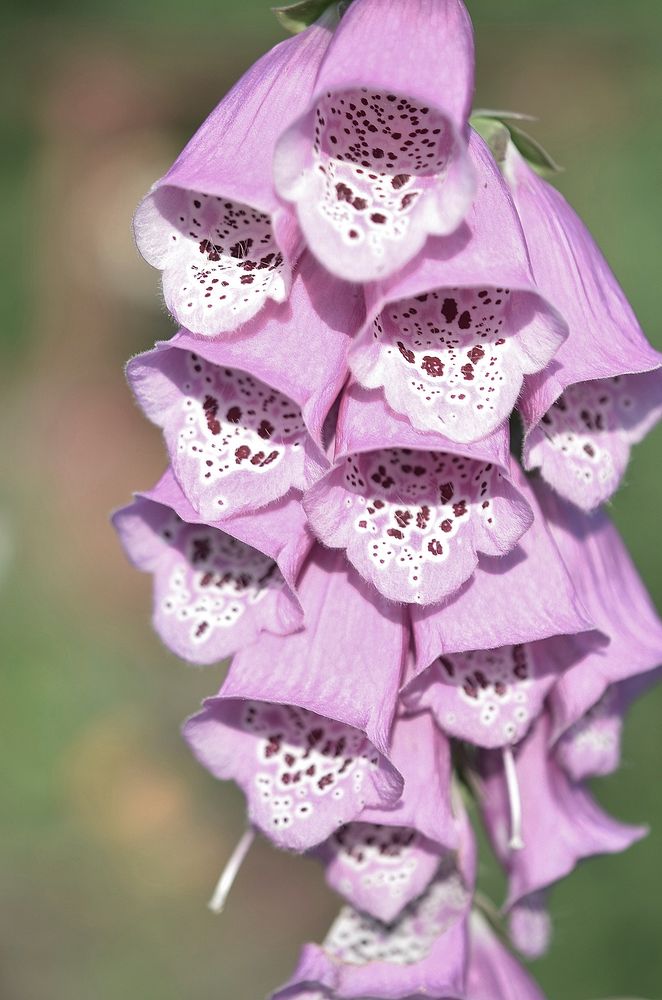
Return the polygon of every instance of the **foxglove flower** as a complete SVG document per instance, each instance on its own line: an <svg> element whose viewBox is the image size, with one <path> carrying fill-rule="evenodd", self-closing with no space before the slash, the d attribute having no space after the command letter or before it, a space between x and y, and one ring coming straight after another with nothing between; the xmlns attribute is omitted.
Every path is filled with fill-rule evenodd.
<svg viewBox="0 0 662 1000"><path fill-rule="evenodd" d="M312 529L324 545L345 550L350 563L382 594L393 601L426 604L437 602L455 592L472 574L478 562L478 552L499 557L512 549L534 519L528 503L512 484L506 434L496 434L472 445L459 446L432 433L423 434L388 410L378 394L367 394L355 386L344 394L338 417L335 465L304 494L303 503Z"/></svg>
<svg viewBox="0 0 662 1000"><path fill-rule="evenodd" d="M579 860L593 855L623 851L648 833L645 827L624 825L608 816L595 802L583 786L571 781L549 751L550 719L544 714L516 750L516 790L500 755L494 750L481 751L477 766L480 795L479 801L491 843L508 876L507 909L516 906L548 887L571 872ZM514 811L518 828L517 846L513 842Z"/></svg>
<svg viewBox="0 0 662 1000"><path fill-rule="evenodd" d="M552 720L552 736L554 740L576 723L603 698L610 686L647 673L662 664L662 624L617 531L603 512L586 515L558 497L540 482L535 490L549 527L580 595L594 624L609 640L608 645L588 653L561 677L550 696L550 709Z"/></svg>
<svg viewBox="0 0 662 1000"><path fill-rule="evenodd" d="M536 518L511 554L499 560L482 559L469 585L440 607L412 608L413 635L416 653L413 674L403 691L404 704L410 709L430 708L440 726L448 735L487 748L513 745L520 741L542 709L545 697L564 671L588 653L604 645L604 638L592 631L592 623L577 594L560 555L546 527L543 515L521 472L514 481L525 494Z"/></svg>
<svg viewBox="0 0 662 1000"><path fill-rule="evenodd" d="M206 700L202 712L188 720L183 733L200 761L218 778L236 780L245 792L250 820L280 846L303 851L323 841L342 824L359 819L363 808L394 804L402 792L402 778L389 760L389 739L407 647L404 610L376 598L337 554L316 548L304 570L298 589L305 616L305 629L287 637L266 634L236 656L219 696Z"/></svg>
<svg viewBox="0 0 662 1000"><path fill-rule="evenodd" d="M300 269L289 302L250 324L231 340L205 342L181 330L172 340L132 359L127 368L128 379L145 414L163 429L173 471L191 505L203 519L214 522L231 515L259 508L285 496L290 489L302 490L317 479L328 465L323 452L322 433L325 419L345 379L348 335L363 315L355 291L328 277L312 273L310 257Z"/></svg>
<svg viewBox="0 0 662 1000"><path fill-rule="evenodd" d="M113 522L128 555L137 567L154 575L154 627L167 646L182 658L201 665L216 662L249 644L263 630L286 635L303 625L302 609L295 595L295 582L311 544L300 505L292 497L254 515L238 517L221 527L201 522L169 470L154 489L137 495L133 503L115 513Z"/></svg>
<svg viewBox="0 0 662 1000"><path fill-rule="evenodd" d="M365 808L360 821L343 826L314 852L324 864L328 883L348 900L353 907L385 923L393 922L405 906L423 893L431 881L445 854L458 846L458 831L451 803L451 764L449 743L435 726L429 713L422 713L411 718L399 717L394 725L388 756L404 780L403 793L397 804L383 808Z"/></svg>
<svg viewBox="0 0 662 1000"><path fill-rule="evenodd" d="M368 282L395 272L417 253L429 235L453 232L469 208L475 182L466 151L467 122L473 89L473 36L469 15L460 0L409 0L405 6L384 0L355 0L345 14L322 61L308 108L278 140L274 165L278 194L296 206L297 216L309 247L326 269L348 280Z"/></svg>
<svg viewBox="0 0 662 1000"><path fill-rule="evenodd" d="M456 859L446 856L425 893L407 906L398 919L390 924L384 924L348 906L344 907L329 932L322 946L310 944L304 947L296 970L290 981L271 1000L358 1000L363 997L378 1000L402 1000L416 996L428 996L432 998L463 998L468 951L467 924L475 876L475 843L466 817L459 806L458 825L460 844Z"/></svg>
<svg viewBox="0 0 662 1000"><path fill-rule="evenodd" d="M269 300L282 303L289 294L292 269L301 250L301 238L292 219L278 220L280 209L272 178L273 149L281 131L307 106L319 64L332 35L326 23L319 23L295 38L284 41L258 60L206 120L164 177L157 181L136 212L134 226L137 245L146 261L162 271L165 303L179 324L200 335L214 336L231 331L257 314Z"/></svg>
<svg viewBox="0 0 662 1000"><path fill-rule="evenodd" d="M524 230L538 287L559 309L568 323L570 335L555 357L555 364L528 379L519 405L526 429L524 461L527 468L540 468L542 476L566 498L588 512L609 498L618 487L628 462L631 446L641 440L662 415L662 356L649 345L617 281L586 227L560 194L533 171L510 142L505 170Z"/></svg>
<svg viewBox="0 0 662 1000"><path fill-rule="evenodd" d="M523 377L544 370L568 336L564 321L536 290L522 230L509 191L485 142L472 131L469 150L479 181L477 196L463 226L453 236L429 240L419 257L392 279L367 287L368 322L350 351L350 365L357 380L367 388L382 388L389 405L421 431L433 431L460 442L477 441L507 421L522 387Z"/></svg>

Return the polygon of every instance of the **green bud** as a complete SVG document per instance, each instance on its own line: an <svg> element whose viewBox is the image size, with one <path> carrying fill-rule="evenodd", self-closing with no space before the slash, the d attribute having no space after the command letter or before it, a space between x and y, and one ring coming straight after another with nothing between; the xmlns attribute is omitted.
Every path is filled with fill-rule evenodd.
<svg viewBox="0 0 662 1000"><path fill-rule="evenodd" d="M536 172L546 178L563 170L539 142L521 128L518 123L522 121L535 121L536 119L523 113L483 109L478 109L473 112L469 122L490 147L497 162L501 167L505 158L508 141L512 141L522 156Z"/></svg>

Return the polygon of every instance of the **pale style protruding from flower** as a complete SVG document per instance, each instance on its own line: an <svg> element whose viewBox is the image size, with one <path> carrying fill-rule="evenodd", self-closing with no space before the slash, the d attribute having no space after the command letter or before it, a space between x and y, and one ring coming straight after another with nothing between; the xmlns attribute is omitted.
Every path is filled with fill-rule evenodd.
<svg viewBox="0 0 662 1000"><path fill-rule="evenodd" d="M451 237L430 239L416 259L389 280L366 286L368 321L350 350L350 365L357 380L367 388L382 388L389 405L421 431L431 431L460 442L477 441L507 421L521 391L524 377L545 370L567 337L567 324L536 287L522 230L507 186L484 140L472 131L468 149L479 180L477 195L463 225Z"/></svg>
<svg viewBox="0 0 662 1000"><path fill-rule="evenodd" d="M424 604L436 603L453 593L472 575L480 553L501 557L511 550L529 527L534 517L525 499L512 484L506 433L497 433L475 444L459 446L436 435L417 431L390 410L377 393L354 387L344 393L339 410L334 467L305 492L303 502L311 528L324 545L346 550L349 561L382 594L393 601Z"/></svg>
<svg viewBox="0 0 662 1000"><path fill-rule="evenodd" d="M277 236L273 229L282 210L274 189L272 175L273 150L280 133L307 106L319 64L331 37L330 25L325 22L314 25L300 35L279 44L256 62L209 116L163 178L159 179L139 206L134 219L135 239L145 260L162 271L165 303L179 324L196 333L212 337L234 330L260 312L268 301L284 302L290 291L292 269L302 248L302 239L291 213L279 222Z"/></svg>
<svg viewBox="0 0 662 1000"><path fill-rule="evenodd" d="M206 342L181 330L172 340L132 359L126 370L130 384L147 417L163 429L173 471L192 506L206 520L215 522L238 513L252 511L285 496L291 488L301 490L312 484L328 466L321 439L325 420L346 377L346 355L349 338L364 314L355 290L320 272L308 254L299 270L288 304L268 310L268 315L252 322L231 339Z"/></svg>
<svg viewBox="0 0 662 1000"><path fill-rule="evenodd" d="M615 492L624 474L632 445L641 440L662 415L662 356L647 341L626 298L589 231L560 193L536 174L510 142L504 168L525 233L537 285L562 314L569 325L569 336L548 368L528 378L519 405L525 425L524 465L529 469L540 468L541 474L559 493L586 511L596 508Z"/></svg>
<svg viewBox="0 0 662 1000"><path fill-rule="evenodd" d="M404 779L403 795L396 804L385 808L366 808L361 815L361 820L342 827L313 853L324 863L327 882L355 908L383 922L392 923L404 907L424 892L438 869L444 855L458 847L458 831L451 801L451 765L449 744L427 712L410 718L400 716L394 724L388 758Z"/></svg>
<svg viewBox="0 0 662 1000"><path fill-rule="evenodd" d="M608 816L596 803L583 786L570 780L549 751L550 719L543 714L514 752L521 802L521 850L509 848L511 811L508 787L500 753L492 750L481 751L477 765L478 801L493 848L508 875L508 890L506 907L510 908L532 894L548 887L571 872L579 860L598 854L621 852L646 835L646 827L625 825Z"/></svg>
<svg viewBox="0 0 662 1000"><path fill-rule="evenodd" d="M250 821L281 847L302 851L319 844L341 825L360 819L363 808L395 804L402 793L402 778L389 759L389 740L408 642L404 610L377 597L338 554L316 547L301 576L298 590L305 617L305 629L286 637L264 633L253 645L237 654L219 695L206 701L201 712L187 721L183 734L201 763L219 778L236 780L246 794Z"/></svg>
<svg viewBox="0 0 662 1000"><path fill-rule="evenodd" d="M278 141L274 163L275 184L281 196L296 206L297 218L311 250L326 269L350 281L372 281L397 271L418 252L429 235L450 233L461 223L473 196L476 181L466 152L467 124L473 90L473 35L469 15L460 0L407 0L406 5L385 0L354 0L343 18L323 59L308 108Z"/></svg>
<svg viewBox="0 0 662 1000"><path fill-rule="evenodd" d="M202 522L187 500L169 469L153 489L139 494L132 504L116 512L112 520L129 558L140 569L154 576L153 626L163 641L176 655L196 664L216 663L251 643L262 630L285 635L302 627L303 612L295 594L296 579L312 544L299 502L289 497L259 512L238 517L220 527Z"/></svg>

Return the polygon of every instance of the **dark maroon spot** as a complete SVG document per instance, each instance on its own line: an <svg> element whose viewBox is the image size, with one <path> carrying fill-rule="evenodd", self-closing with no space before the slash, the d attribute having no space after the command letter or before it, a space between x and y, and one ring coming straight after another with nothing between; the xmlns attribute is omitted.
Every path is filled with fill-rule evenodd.
<svg viewBox="0 0 662 1000"><path fill-rule="evenodd" d="M453 322L457 316L458 312L458 308L455 299L451 298L446 298L443 303L441 310L442 314L448 323Z"/></svg>
<svg viewBox="0 0 662 1000"><path fill-rule="evenodd" d="M465 310L460 316L458 323L459 328L464 330L468 329L471 325L471 317L469 311Z"/></svg>
<svg viewBox="0 0 662 1000"><path fill-rule="evenodd" d="M424 356L421 366L423 370L432 377L438 377L443 375L444 369L444 365L440 358L433 356Z"/></svg>
<svg viewBox="0 0 662 1000"><path fill-rule="evenodd" d="M227 419L230 423L234 424L238 424L241 420L242 414L240 407L235 405L230 408L227 412Z"/></svg>
<svg viewBox="0 0 662 1000"><path fill-rule="evenodd" d="M404 536L402 532L399 529L391 528L387 530L387 535L396 539L401 540Z"/></svg>
<svg viewBox="0 0 662 1000"><path fill-rule="evenodd" d="M410 180L410 175L406 174L398 174L393 177L391 181L392 187L396 190L398 190L406 184Z"/></svg>
<svg viewBox="0 0 662 1000"><path fill-rule="evenodd" d="M235 450L235 457L237 464L239 464L250 456L250 449L247 445L242 445Z"/></svg>
<svg viewBox="0 0 662 1000"><path fill-rule="evenodd" d="M440 523L441 530L447 533L452 530L452 521L449 519L445 519Z"/></svg>
<svg viewBox="0 0 662 1000"><path fill-rule="evenodd" d="M454 494L454 487L452 481L447 483L443 484L439 487L439 491L440 497L443 503L449 502L452 498Z"/></svg>
<svg viewBox="0 0 662 1000"><path fill-rule="evenodd" d="M379 225L383 224L387 221L386 216L382 213L372 213L370 217L372 222Z"/></svg>
<svg viewBox="0 0 662 1000"><path fill-rule="evenodd" d="M265 440L270 439L275 429L273 425L267 420L263 419L260 424L257 432L260 437Z"/></svg>
<svg viewBox="0 0 662 1000"><path fill-rule="evenodd" d="M433 539L428 542L427 548L429 552L433 555L438 556L443 554L443 548L440 542L436 539Z"/></svg>
<svg viewBox="0 0 662 1000"><path fill-rule="evenodd" d="M474 373L473 364L467 363L461 367L461 371L463 375L465 380L470 381L474 379Z"/></svg>
<svg viewBox="0 0 662 1000"><path fill-rule="evenodd" d="M479 346L474 346L468 353L467 351L467 356L473 364L475 364L484 357L485 353L483 348Z"/></svg>
<svg viewBox="0 0 662 1000"><path fill-rule="evenodd" d="M213 435L218 435L221 430L221 425L217 418L219 406L218 402L214 397L207 395L203 403L203 410L205 415L208 428Z"/></svg>
<svg viewBox="0 0 662 1000"><path fill-rule="evenodd" d="M465 499L453 504L453 511L456 518L458 518L468 513Z"/></svg>
<svg viewBox="0 0 662 1000"><path fill-rule="evenodd" d="M397 346L401 354L405 360L411 364L415 363L415 357L414 352L407 348L405 346L402 341L398 341Z"/></svg>

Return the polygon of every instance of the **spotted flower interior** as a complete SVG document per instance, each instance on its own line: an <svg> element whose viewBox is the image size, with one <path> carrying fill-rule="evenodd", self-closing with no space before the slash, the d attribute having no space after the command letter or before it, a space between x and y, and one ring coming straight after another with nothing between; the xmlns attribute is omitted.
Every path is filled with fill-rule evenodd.
<svg viewBox="0 0 662 1000"><path fill-rule="evenodd" d="M307 493L304 501L312 527L324 544L346 548L348 557L358 571L389 599L414 603L435 603L456 590L471 574L477 562L477 550L499 555L512 548L527 526L521 500L494 465L447 453L414 451L407 449L387 450L351 455Z"/></svg>
<svg viewBox="0 0 662 1000"><path fill-rule="evenodd" d="M458 441L478 440L498 427L510 414L522 382L522 371L513 324L509 319L510 289L500 288L438 290L386 306L373 323L373 337L380 350L376 359L371 351L363 361L356 351L352 368L360 379L368 378L370 385L382 384L390 405L420 429L436 431ZM369 359L373 362L371 372L363 371Z"/></svg>
<svg viewBox="0 0 662 1000"><path fill-rule="evenodd" d="M609 498L617 489L628 463L631 445L640 439L656 417L651 412L647 401L637 390L637 376L616 376L612 378L579 383L569 386L544 415L529 435L525 457L528 468L540 467L542 475L560 494L584 510L591 511ZM662 410L662 389L657 404Z"/></svg>
<svg viewBox="0 0 662 1000"><path fill-rule="evenodd" d="M293 487L303 489L306 484L306 449L309 441L300 408L286 396L246 372L214 365L191 351L169 352L167 377L160 372L148 379L143 391L153 399L156 392L163 395L162 422L174 472L190 503L205 518L215 521L227 515L250 508L258 508L282 497Z"/></svg>
<svg viewBox="0 0 662 1000"><path fill-rule="evenodd" d="M497 747L519 742L541 710L547 693L556 679L555 663L547 650L554 639L538 643L510 645L494 649L442 655L408 687L405 693L406 704L413 708L430 708L442 729L449 735L485 747Z"/></svg>
<svg viewBox="0 0 662 1000"><path fill-rule="evenodd" d="M290 272L275 241L270 217L250 206L203 193L166 185L149 195L136 216L136 234L139 248L147 260L163 271L163 287L166 304L178 322L192 332L210 336L235 329L258 313L269 299L279 302L286 300L290 282Z"/></svg>
<svg viewBox="0 0 662 1000"><path fill-rule="evenodd" d="M294 630L299 619L294 602L275 562L269 557L227 533L211 526L185 523L175 512L160 504L141 499L116 515L116 524L128 553L140 567L154 574L154 625L164 642L178 655L195 663L211 663L222 659L252 640L263 629L285 632Z"/></svg>
<svg viewBox="0 0 662 1000"><path fill-rule="evenodd" d="M400 258L408 240L421 241L417 231L424 227L426 194L438 196L455 141L444 117L437 111L405 96L360 89L325 94L315 109L313 160L318 192L317 210L325 224L333 229L341 243L353 248L352 265L364 279L392 269L393 254Z"/></svg>
<svg viewBox="0 0 662 1000"><path fill-rule="evenodd" d="M392 922L406 905L424 892L439 867L441 854L440 847L413 828L355 821L338 829L318 851L326 866L326 876L329 884L348 899L352 906L384 922Z"/></svg>
<svg viewBox="0 0 662 1000"><path fill-rule="evenodd" d="M429 954L436 940L461 918L471 896L451 858L441 863L437 874L425 893L416 901L409 904L396 922L386 925L350 907L344 907L328 933L323 948L335 959L349 965L362 965L372 962L385 962L397 965L409 965L420 962Z"/></svg>
<svg viewBox="0 0 662 1000"><path fill-rule="evenodd" d="M218 699L207 711L189 721L186 732L187 738L198 755L217 776L236 779L246 793L251 820L280 846L303 851L326 839L339 827L357 817L366 805L381 805L386 793L381 780L382 761L379 753L363 733L351 727L296 706L237 699Z"/></svg>

